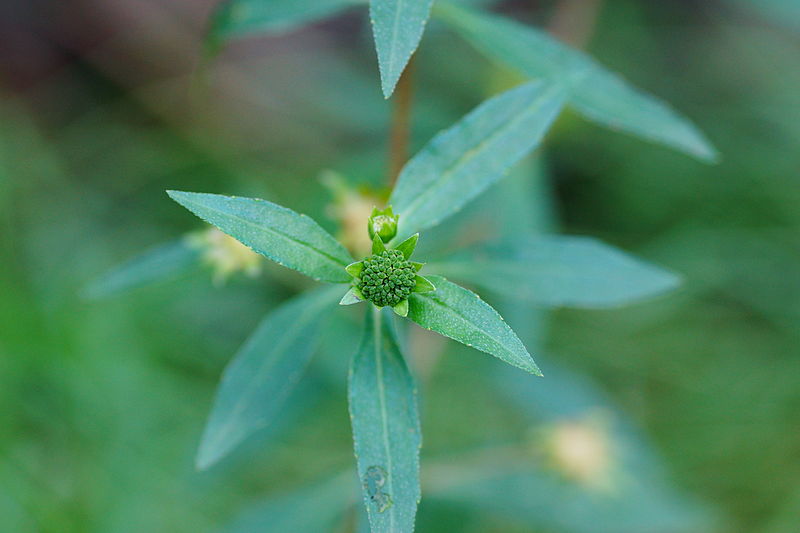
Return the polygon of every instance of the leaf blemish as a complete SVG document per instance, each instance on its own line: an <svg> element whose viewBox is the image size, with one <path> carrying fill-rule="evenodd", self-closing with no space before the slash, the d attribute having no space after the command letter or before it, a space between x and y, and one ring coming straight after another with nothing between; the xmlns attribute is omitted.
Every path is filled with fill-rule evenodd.
<svg viewBox="0 0 800 533"><path fill-rule="evenodd" d="M383 491L383 488L386 483L388 475L382 467L378 466L369 466L364 476L363 481L365 491L368 496L370 501L376 506L379 513L385 512L393 503L391 496Z"/></svg>

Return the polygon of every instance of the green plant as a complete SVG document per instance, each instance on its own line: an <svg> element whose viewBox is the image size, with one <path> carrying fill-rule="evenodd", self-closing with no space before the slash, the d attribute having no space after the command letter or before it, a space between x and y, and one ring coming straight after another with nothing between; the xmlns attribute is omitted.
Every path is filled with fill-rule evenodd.
<svg viewBox="0 0 800 533"><path fill-rule="evenodd" d="M317 280L334 285L305 292L278 307L263 321L226 370L198 452L197 464L202 469L215 463L275 417L313 355L326 318L340 305L368 302L361 343L351 362L348 394L359 477L371 531L412 531L420 495L419 456L421 437L415 383L401 349L403 345L387 307L420 326L487 353L532 374L541 374L527 349L501 316L475 293L448 280L446 276L489 289L493 293L543 306L609 307L658 294L678 286L678 277L586 237L534 236L526 230L512 233L505 242L474 245L427 264L425 277L418 273L424 264L410 261L421 232L437 227L501 179L540 142L565 105L600 124L632 133L711 162L717 153L692 124L658 100L635 89L585 55L532 28L451 2L437 2L432 13L483 53L531 79L486 101L449 129L436 136L402 168L384 206L376 206L361 228L372 242L371 254L357 258L314 220L266 200L170 190L170 197L209 223L265 257ZM383 93L389 98L420 41L431 10L432 0L400 2L372 1L370 6ZM359 4L349 0L320 2L233 0L224 3L213 20L211 40L215 45L232 36L261 31L282 30ZM89 292L98 295L137 285L192 264L213 246L206 239L184 239L159 249L96 283Z"/></svg>

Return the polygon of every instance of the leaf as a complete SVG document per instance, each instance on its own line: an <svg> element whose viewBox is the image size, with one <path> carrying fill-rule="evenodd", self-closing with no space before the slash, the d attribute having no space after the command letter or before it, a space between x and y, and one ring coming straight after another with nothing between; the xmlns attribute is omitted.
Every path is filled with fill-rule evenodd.
<svg viewBox="0 0 800 533"><path fill-rule="evenodd" d="M396 246L395 249L401 252L407 261L412 255L415 249L419 239L419 235L420 234L416 233Z"/></svg>
<svg viewBox="0 0 800 533"><path fill-rule="evenodd" d="M409 306L407 298L400 302L393 307L394 312L398 315L402 317L406 317L408 313Z"/></svg>
<svg viewBox="0 0 800 533"><path fill-rule="evenodd" d="M213 408L205 429L196 460L198 468L205 469L223 458L255 431L269 424L283 405L285 399L298 382L314 351L318 335L324 321L322 316L327 306L336 304L342 289L335 286L321 288L290 300L268 314L227 367L216 395Z"/></svg>
<svg viewBox="0 0 800 533"><path fill-rule="evenodd" d="M527 236L516 239L512 243L463 252L441 262L428 265L432 271L478 285L503 296L526 300L540 305L597 308L618 306L657 295L677 287L681 279L672 273L633 257L624 252L591 238L570 236Z"/></svg>
<svg viewBox="0 0 800 533"><path fill-rule="evenodd" d="M287 493L277 495L245 511L228 526L223 529L224 533L317 533L335 530L350 506L354 503L356 494L352 471L348 471L333 477L307 485Z"/></svg>
<svg viewBox="0 0 800 533"><path fill-rule="evenodd" d="M679 150L711 163L717 159L717 152L700 131L688 120L673 110L665 103L636 89L586 55L563 44L541 31L504 18L470 10L453 4L443 2L437 5L436 13L481 52L533 78L545 78L563 85L569 94L569 103L587 118L608 127L625 131Z"/></svg>
<svg viewBox="0 0 800 533"><path fill-rule="evenodd" d="M419 454L421 439L415 385L400 351L388 312L380 312L370 307L367 314L364 336L360 347L352 360L349 379L349 401L359 478L362 483L363 495L373 533L413 531L417 505L420 499Z"/></svg>
<svg viewBox="0 0 800 533"><path fill-rule="evenodd" d="M370 15L378 58L382 90L385 98L389 98L393 92L398 81L410 58L418 46L428 20L433 0L370 0Z"/></svg>
<svg viewBox="0 0 800 533"><path fill-rule="evenodd" d="M489 354L526 371L538 375L542 375L533 359L517 336L495 310L474 293L439 276L427 276L437 289L432 292L412 294L409 298L409 309L408 318L423 327Z"/></svg>
<svg viewBox="0 0 800 533"><path fill-rule="evenodd" d="M364 301L364 299L359 291L356 287L351 287L345 294L340 301L338 305L351 305L360 303Z"/></svg>
<svg viewBox="0 0 800 533"><path fill-rule="evenodd" d="M460 209L467 203L505 175L509 169L525 155L537 146L562 107L564 97L560 87L542 82L529 82L486 101L449 129L439 134L404 166L389 201L400 215L397 240L437 224Z"/></svg>
<svg viewBox="0 0 800 533"><path fill-rule="evenodd" d="M171 198L201 218L250 247L255 251L285 266L299 271L317 280L339 283L349 282L350 278L344 269L353 260L343 246L312 219L289 209L261 199L236 197L202 193L167 191Z"/></svg>
<svg viewBox="0 0 800 533"><path fill-rule="evenodd" d="M209 39L213 42L252 34L285 32L334 14L354 6L364 4L366 0L228 0L222 2L214 12L210 25Z"/></svg>
<svg viewBox="0 0 800 533"><path fill-rule="evenodd" d="M428 292L436 290L435 286L427 279L424 277L419 275L415 275L415 285L413 291L420 293Z"/></svg>
<svg viewBox="0 0 800 533"><path fill-rule="evenodd" d="M192 246L184 239L181 239L162 244L145 252L118 266L92 282L84 289L83 294L86 298L95 299L104 298L174 277L198 264L200 252L197 248Z"/></svg>

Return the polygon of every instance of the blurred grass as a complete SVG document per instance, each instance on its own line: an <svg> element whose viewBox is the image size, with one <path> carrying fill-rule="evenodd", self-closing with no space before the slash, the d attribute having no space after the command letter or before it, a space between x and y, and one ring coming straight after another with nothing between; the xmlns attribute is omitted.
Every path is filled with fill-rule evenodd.
<svg viewBox="0 0 800 533"><path fill-rule="evenodd" d="M57 49L64 57L34 79L18 83L8 71L0 105L0 441L0 515L8 532L215 531L253 502L351 466L352 454L343 384L354 341L345 326L337 329L341 344L324 349L283 422L209 474L193 472L192 459L221 368L263 314L305 282L270 267L259 280L234 279L225 289L214 289L206 269L102 303L86 303L77 296L86 282L135 253L199 226L165 198L167 188L261 196L295 207L336 228L324 209L330 199L316 176L331 167L357 183L383 183L387 105L380 96L363 15L355 13L279 39L259 39L234 44L213 67L210 93L193 92L186 49L196 50L203 13L175 3L168 8L155 2L138 11L121 39L99 39L93 48ZM604 131L567 114L550 135L542 163L549 171L556 204L534 208L527 223L549 227L551 209L559 214L564 231L597 236L681 273L688 283L676 294L615 312L558 311L548 320L546 350L573 369L594 377L626 414L649 434L676 490L698 497L723 517L720 531L790 533L798 524L800 376L797 336L800 329L800 150L800 36L725 3L644 3L629 0L606 3L589 51L639 85L665 98L698 122L720 148L724 162L712 168L629 137ZM485 384L482 355L453 349L437 365L419 353L413 357L419 373L432 372L424 390L425 454L442 458L516 438L527 424ZM479 102L495 80L485 61L433 25L419 55L413 143L416 148ZM419 531L531 531L490 515L424 502L419 519ZM460 218L481 229L495 217L496 206L488 199ZM49 44L47 30L68 39L66 17L29 34ZM122 35L118 16L100 24L86 13L77 13L108 34ZM435 352L444 345L424 335L412 341ZM541 194L522 187L517 196Z"/></svg>

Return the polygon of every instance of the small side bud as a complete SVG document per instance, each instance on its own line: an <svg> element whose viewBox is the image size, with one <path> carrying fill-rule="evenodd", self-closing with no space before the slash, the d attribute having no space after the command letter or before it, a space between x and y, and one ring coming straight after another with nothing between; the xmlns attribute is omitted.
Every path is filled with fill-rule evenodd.
<svg viewBox="0 0 800 533"><path fill-rule="evenodd" d="M375 235L379 236L383 243L388 243L397 233L397 228L399 216L394 216L391 205L382 211L374 208L371 215L368 220L368 231L370 239L374 239Z"/></svg>

